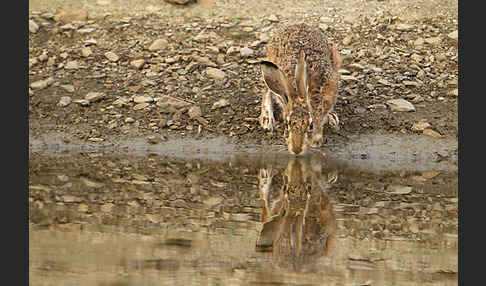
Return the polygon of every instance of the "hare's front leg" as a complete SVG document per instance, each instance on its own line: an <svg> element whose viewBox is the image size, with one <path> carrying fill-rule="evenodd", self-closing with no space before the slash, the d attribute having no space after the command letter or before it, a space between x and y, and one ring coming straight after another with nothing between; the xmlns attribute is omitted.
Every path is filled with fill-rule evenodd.
<svg viewBox="0 0 486 286"><path fill-rule="evenodd" d="M340 127L339 126L339 119L337 114L333 111L327 115L327 122L334 131L339 131Z"/></svg>
<svg viewBox="0 0 486 286"><path fill-rule="evenodd" d="M268 90L263 94L262 101L262 105L261 112L259 120L260 120L260 124L264 129L268 130L273 131L274 117L273 112L272 99L272 95L270 89L266 89Z"/></svg>

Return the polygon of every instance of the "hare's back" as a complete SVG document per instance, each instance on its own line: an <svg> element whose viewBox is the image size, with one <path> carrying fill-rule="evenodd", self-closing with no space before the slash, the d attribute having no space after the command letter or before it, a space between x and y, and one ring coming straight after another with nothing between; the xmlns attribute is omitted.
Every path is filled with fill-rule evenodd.
<svg viewBox="0 0 486 286"><path fill-rule="evenodd" d="M331 72L332 62L327 38L321 29L307 24L296 24L292 25L284 25L277 30L267 45L268 56L269 60L276 64L285 74L294 85L295 83L294 75L298 57L302 50L305 52L306 60L311 77L320 82L322 82L329 78Z"/></svg>

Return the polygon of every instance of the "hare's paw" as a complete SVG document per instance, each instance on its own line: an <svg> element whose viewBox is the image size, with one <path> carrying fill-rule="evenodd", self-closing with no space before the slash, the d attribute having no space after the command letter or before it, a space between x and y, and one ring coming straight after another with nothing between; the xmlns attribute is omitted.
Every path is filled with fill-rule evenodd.
<svg viewBox="0 0 486 286"><path fill-rule="evenodd" d="M339 126L339 119L338 115L334 112L330 112L327 116L327 122L334 131L339 131L340 127Z"/></svg>
<svg viewBox="0 0 486 286"><path fill-rule="evenodd" d="M275 119L274 118L273 113L268 110L263 110L259 118L260 124L261 125L263 129L273 131L273 127Z"/></svg>
<svg viewBox="0 0 486 286"><path fill-rule="evenodd" d="M261 194L265 200L268 195L268 193L270 189L273 177L273 172L272 168L263 168L259 170L259 175L258 177L259 185L261 192Z"/></svg>

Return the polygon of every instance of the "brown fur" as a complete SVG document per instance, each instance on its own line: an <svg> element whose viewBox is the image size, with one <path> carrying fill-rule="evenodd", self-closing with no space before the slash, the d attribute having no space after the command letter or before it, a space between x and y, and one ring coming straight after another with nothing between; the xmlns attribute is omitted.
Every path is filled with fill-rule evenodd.
<svg viewBox="0 0 486 286"><path fill-rule="evenodd" d="M282 79L267 80L272 83L285 81L284 85L289 102L288 112L297 106L308 111L310 119L313 123L313 131L308 130L310 134L298 134L306 140L301 140L304 144L319 147L322 143L322 136L323 124L326 118L336 104L339 75L338 71L340 64L339 54L334 44L330 43L324 33L319 28L304 24L296 24L292 25L285 25L279 28L267 45L268 57L270 62L274 64L282 75ZM273 91L281 91L284 87L276 88L269 86ZM301 125L310 123L303 120L299 120ZM306 88L301 84L305 81ZM302 58L305 58L302 65ZM262 106L262 115L264 110Z"/></svg>

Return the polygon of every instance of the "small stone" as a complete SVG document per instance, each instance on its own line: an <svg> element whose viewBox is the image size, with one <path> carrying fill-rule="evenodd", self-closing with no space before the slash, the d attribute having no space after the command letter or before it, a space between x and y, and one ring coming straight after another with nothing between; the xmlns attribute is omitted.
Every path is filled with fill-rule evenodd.
<svg viewBox="0 0 486 286"><path fill-rule="evenodd" d="M326 16L321 16L319 20L320 20L321 23L325 23L329 24L334 22L335 21L331 18Z"/></svg>
<svg viewBox="0 0 486 286"><path fill-rule="evenodd" d="M47 51L45 51L38 57L39 61L44 62L48 59L48 55Z"/></svg>
<svg viewBox="0 0 486 286"><path fill-rule="evenodd" d="M64 97L61 97L59 102L58 105L62 107L68 106L72 101L71 97L67 96L62 96Z"/></svg>
<svg viewBox="0 0 486 286"><path fill-rule="evenodd" d="M456 30L448 34L448 37L453 40L458 41L458 30Z"/></svg>
<svg viewBox="0 0 486 286"><path fill-rule="evenodd" d="M109 60L113 62L117 62L119 60L119 56L116 54L112 52L106 52L105 55L105 57Z"/></svg>
<svg viewBox="0 0 486 286"><path fill-rule="evenodd" d="M158 99L156 104L157 106L165 109L169 109L173 108L177 109L191 105L190 103L179 99L168 96L164 96L164 97Z"/></svg>
<svg viewBox="0 0 486 286"><path fill-rule="evenodd" d="M423 60L423 56L421 56L417 54L413 54L410 58L416 62L419 62Z"/></svg>
<svg viewBox="0 0 486 286"><path fill-rule="evenodd" d="M74 86L72 85L60 85L59 87L68 92L73 93L75 90Z"/></svg>
<svg viewBox="0 0 486 286"><path fill-rule="evenodd" d="M411 111L415 111L415 108L412 103L408 102L407 100L401 99L391 99L393 100L389 100L386 102L392 111L407 112Z"/></svg>
<svg viewBox="0 0 486 286"><path fill-rule="evenodd" d="M47 62L47 66L51 66L55 65L56 59L56 58L57 57L53 56L49 58Z"/></svg>
<svg viewBox="0 0 486 286"><path fill-rule="evenodd" d="M88 211L89 209L88 205L82 203L78 205L78 207L77 211L81 213L84 213Z"/></svg>
<svg viewBox="0 0 486 286"><path fill-rule="evenodd" d="M76 60L72 60L74 61L69 61L65 64L64 68L69 70L71 69L75 70L73 69L77 69L79 68L79 64L78 63Z"/></svg>
<svg viewBox="0 0 486 286"><path fill-rule="evenodd" d="M86 21L88 16L86 11L82 10L66 10L68 11L63 11L57 14L53 17L54 21L58 22L69 23L75 21Z"/></svg>
<svg viewBox="0 0 486 286"><path fill-rule="evenodd" d="M147 103L140 103L136 105L133 108L133 110L140 110L145 108L149 106L151 104Z"/></svg>
<svg viewBox="0 0 486 286"><path fill-rule="evenodd" d="M114 204L110 203L107 203L103 204L100 208L101 211L107 213L107 212L111 212L114 206Z"/></svg>
<svg viewBox="0 0 486 286"><path fill-rule="evenodd" d="M415 48L419 48L423 47L423 46L425 42L423 38L419 38L413 42L413 44Z"/></svg>
<svg viewBox="0 0 486 286"><path fill-rule="evenodd" d="M137 69L141 69L144 65L146 61L143 59L137 59L139 60L134 60L130 62L131 63L129 64Z"/></svg>
<svg viewBox="0 0 486 286"><path fill-rule="evenodd" d="M240 49L238 47L232 46L228 48L226 54L228 55L232 55L238 53Z"/></svg>
<svg viewBox="0 0 486 286"><path fill-rule="evenodd" d="M93 39L87 39L89 40L85 40L84 43L86 46L93 45L97 45L97 40Z"/></svg>
<svg viewBox="0 0 486 286"><path fill-rule="evenodd" d="M64 52L60 54L60 56L62 59L66 59L69 55L67 52Z"/></svg>
<svg viewBox="0 0 486 286"><path fill-rule="evenodd" d="M85 47L81 49L81 53L82 57L86 57L85 58L90 56L92 53L92 52L91 48L87 47Z"/></svg>
<svg viewBox="0 0 486 286"><path fill-rule="evenodd" d="M202 112L200 107L195 105L188 110L188 114L191 119L194 119L198 117L202 116Z"/></svg>
<svg viewBox="0 0 486 286"><path fill-rule="evenodd" d="M408 31L413 29L415 27L412 25L407 24L403 23L400 23L395 26L395 29L401 31Z"/></svg>
<svg viewBox="0 0 486 286"><path fill-rule="evenodd" d="M412 187L408 186L394 185L389 185L386 190L387 193L392 194L408 194L412 192Z"/></svg>
<svg viewBox="0 0 486 286"><path fill-rule="evenodd" d="M38 90L43 89L49 86L53 83L54 83L54 79L53 77L49 77L49 78L42 80L37 81L32 83L30 86L33 90Z"/></svg>
<svg viewBox="0 0 486 286"><path fill-rule="evenodd" d="M329 29L329 25L324 23L321 23L317 26L320 26L318 27L324 31L327 31Z"/></svg>
<svg viewBox="0 0 486 286"><path fill-rule="evenodd" d="M38 24L33 21L34 20L29 20L29 32L34 33L36 33L37 32L39 28Z"/></svg>
<svg viewBox="0 0 486 286"><path fill-rule="evenodd" d="M147 137L147 142L150 144L158 144L160 142L161 138L153 135Z"/></svg>
<svg viewBox="0 0 486 286"><path fill-rule="evenodd" d="M130 117L128 117L123 121L126 123L132 123L136 121L132 118Z"/></svg>
<svg viewBox="0 0 486 286"><path fill-rule="evenodd" d="M447 59L446 55L443 53L438 53L435 55L435 59L438 61L443 61Z"/></svg>
<svg viewBox="0 0 486 286"><path fill-rule="evenodd" d="M165 39L161 38L156 40L149 46L148 50L151 51L155 51L163 49L167 47L168 45L168 41Z"/></svg>
<svg viewBox="0 0 486 286"><path fill-rule="evenodd" d="M343 19L343 22L346 24L353 24L355 21L355 17L352 15L345 15Z"/></svg>
<svg viewBox="0 0 486 286"><path fill-rule="evenodd" d="M112 103L115 106L120 107L125 105L130 102L130 100L125 98L120 98L116 100Z"/></svg>
<svg viewBox="0 0 486 286"><path fill-rule="evenodd" d="M105 95L105 93L101 92L89 92L85 97L84 99L91 103L94 102L96 102L102 99Z"/></svg>
<svg viewBox="0 0 486 286"><path fill-rule="evenodd" d="M229 105L230 104L228 100L224 99L220 99L220 100L214 103L211 109L212 109L212 110L221 108Z"/></svg>
<svg viewBox="0 0 486 286"><path fill-rule="evenodd" d="M279 20L277 16L273 14L269 16L268 20L271 22L279 22Z"/></svg>
<svg viewBox="0 0 486 286"><path fill-rule="evenodd" d="M90 102L90 101L85 99L81 99L79 100L74 100L73 102L81 105L82 106L89 106Z"/></svg>
<svg viewBox="0 0 486 286"><path fill-rule="evenodd" d="M413 124L411 128L411 130L417 132L421 132L425 130L427 128L431 126L427 121L420 121L418 122Z"/></svg>
<svg viewBox="0 0 486 286"><path fill-rule="evenodd" d="M77 32L81 34L87 34L92 32L96 30L93 28L84 28L82 29L78 29Z"/></svg>
<svg viewBox="0 0 486 286"><path fill-rule="evenodd" d="M207 76L211 77L212 78L217 80L221 80L226 78L226 73L219 69L211 67L208 67L205 71Z"/></svg>
<svg viewBox="0 0 486 286"><path fill-rule="evenodd" d="M351 75L341 75L341 80L346 81L357 81L357 78Z"/></svg>
<svg viewBox="0 0 486 286"><path fill-rule="evenodd" d="M189 3L193 1L194 0L163 0L168 3L180 5L184 5Z"/></svg>
<svg viewBox="0 0 486 286"><path fill-rule="evenodd" d="M423 134L434 138L441 138L442 136L437 132L431 129L425 129L424 131L423 129Z"/></svg>
<svg viewBox="0 0 486 286"><path fill-rule="evenodd" d="M254 51L251 49L247 47L244 47L240 49L240 55L243 57L249 57L253 55Z"/></svg>
<svg viewBox="0 0 486 286"><path fill-rule="evenodd" d="M143 103L150 102L154 101L153 97L149 96L135 96L133 99L135 103Z"/></svg>
<svg viewBox="0 0 486 286"><path fill-rule="evenodd" d="M448 95L451 95L457 97L458 95L458 89L456 89L458 88L454 89L448 92Z"/></svg>
<svg viewBox="0 0 486 286"><path fill-rule="evenodd" d="M342 41L343 45L349 45L352 41L352 36L346 36Z"/></svg>
<svg viewBox="0 0 486 286"><path fill-rule="evenodd" d="M425 39L425 42L431 45L435 46L440 44L442 40L440 37L433 37Z"/></svg>
<svg viewBox="0 0 486 286"><path fill-rule="evenodd" d="M216 64L208 59L207 57L204 57L196 55L192 55L193 60L194 60L203 65L211 67L217 67L217 64Z"/></svg>

